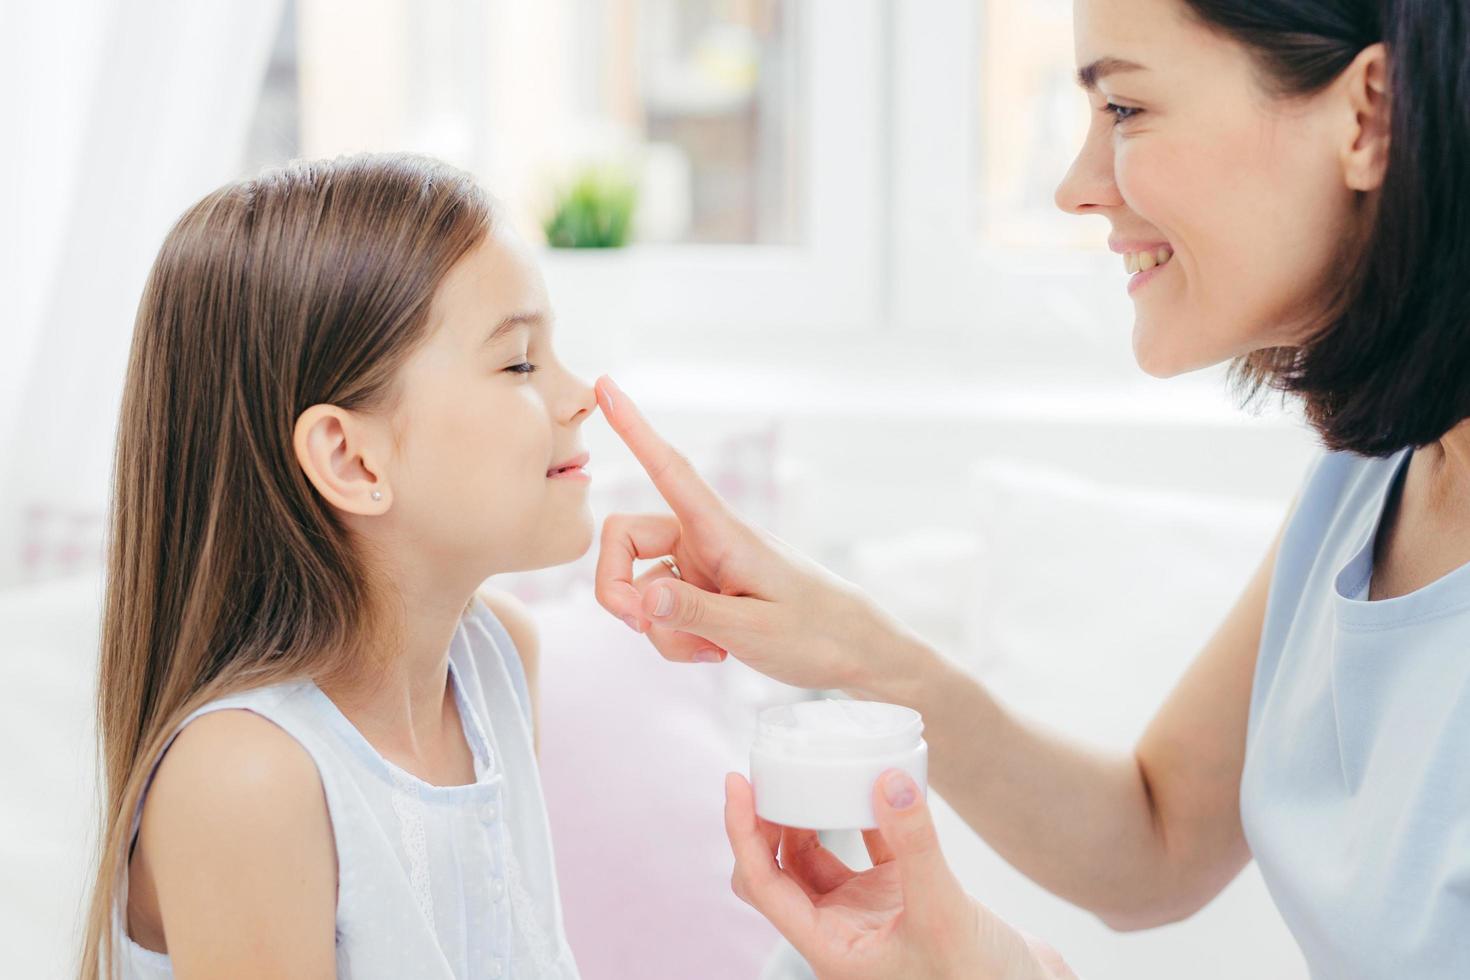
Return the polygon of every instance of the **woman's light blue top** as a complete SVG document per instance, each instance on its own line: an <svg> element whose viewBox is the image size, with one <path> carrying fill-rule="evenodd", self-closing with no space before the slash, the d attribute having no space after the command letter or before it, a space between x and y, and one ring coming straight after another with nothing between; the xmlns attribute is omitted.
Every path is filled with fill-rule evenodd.
<svg viewBox="0 0 1470 980"><path fill-rule="evenodd" d="M448 676L477 773L474 783L450 786L429 784L383 758L314 682L304 680L256 689L210 702L186 718L178 730L203 712L242 707L265 717L294 737L313 758L324 787L337 855L336 976L358 980L500 980L506 978L576 980L578 971L564 934L549 833L533 747L530 700L520 658L503 626L477 595L458 625L449 647ZM125 934L126 875L114 915L117 955L124 980L163 980L174 975L169 956L142 947ZM132 825L136 835L142 799Z"/></svg>
<svg viewBox="0 0 1470 980"><path fill-rule="evenodd" d="M1470 978L1470 564L1408 595L1367 602L1376 535L1389 495L1412 453L1406 449L1385 460L1331 452L1311 470L1282 540L1271 587L1249 710L1247 749L1241 788L1241 812L1246 838L1285 921L1303 950L1314 978L1388 980Z"/></svg>

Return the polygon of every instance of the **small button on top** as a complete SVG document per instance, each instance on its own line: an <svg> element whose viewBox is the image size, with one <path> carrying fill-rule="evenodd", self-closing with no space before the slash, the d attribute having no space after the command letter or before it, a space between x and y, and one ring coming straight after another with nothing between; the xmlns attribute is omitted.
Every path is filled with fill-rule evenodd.
<svg viewBox="0 0 1470 980"><path fill-rule="evenodd" d="M497 815L497 809L493 803L487 803L482 806L480 813L482 820L489 822L494 820Z"/></svg>
<svg viewBox="0 0 1470 980"><path fill-rule="evenodd" d="M497 878L491 882L493 899L497 901L503 897L505 892L505 884L503 879Z"/></svg>

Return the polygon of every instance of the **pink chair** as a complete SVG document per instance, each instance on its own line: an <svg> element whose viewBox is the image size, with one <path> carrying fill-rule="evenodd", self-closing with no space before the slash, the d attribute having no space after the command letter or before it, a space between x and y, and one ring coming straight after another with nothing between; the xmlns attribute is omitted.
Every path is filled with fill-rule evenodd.
<svg viewBox="0 0 1470 980"><path fill-rule="evenodd" d="M540 768L553 834L567 933L585 979L752 980L760 974L779 938L771 926L730 891L732 860L723 828L723 775L730 770L745 772L755 715L765 705L800 697L799 692L765 679L732 659L716 666L667 663L646 641L597 606L590 593L585 591L533 607L542 630Z"/></svg>

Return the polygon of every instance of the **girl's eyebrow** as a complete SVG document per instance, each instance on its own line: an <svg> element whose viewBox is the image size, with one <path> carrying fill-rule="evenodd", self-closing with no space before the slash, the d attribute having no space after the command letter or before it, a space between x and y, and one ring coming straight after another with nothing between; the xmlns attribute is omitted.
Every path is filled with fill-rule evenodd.
<svg viewBox="0 0 1470 980"><path fill-rule="evenodd" d="M513 313L505 317L489 332L484 341L483 346L489 346L499 340L504 334L518 326L526 326L532 328L539 328L544 326L545 316L539 312L531 311Z"/></svg>

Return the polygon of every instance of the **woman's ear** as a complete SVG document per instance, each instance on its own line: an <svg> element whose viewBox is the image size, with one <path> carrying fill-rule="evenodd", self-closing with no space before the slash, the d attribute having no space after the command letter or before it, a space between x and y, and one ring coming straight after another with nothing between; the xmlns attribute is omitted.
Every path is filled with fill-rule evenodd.
<svg viewBox="0 0 1470 980"><path fill-rule="evenodd" d="M297 420L293 434L293 445L299 463L308 479L328 503L345 512L370 516L386 513L391 503L391 493L380 467L375 439L368 422L332 404L317 404L306 409Z"/></svg>
<svg viewBox="0 0 1470 980"><path fill-rule="evenodd" d="M1390 138L1390 103L1387 53L1384 43L1375 43L1360 52L1342 76L1351 115L1351 123L1343 145L1342 160L1345 182L1349 188L1360 191L1373 191L1381 185L1387 166Z"/></svg>

